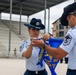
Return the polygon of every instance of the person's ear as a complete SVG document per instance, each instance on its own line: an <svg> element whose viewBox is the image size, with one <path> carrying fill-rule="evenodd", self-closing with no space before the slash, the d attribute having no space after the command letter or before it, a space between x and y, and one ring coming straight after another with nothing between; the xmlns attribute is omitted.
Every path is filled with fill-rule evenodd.
<svg viewBox="0 0 76 75"><path fill-rule="evenodd" d="M73 14L72 16L73 22L75 20L75 16Z"/></svg>

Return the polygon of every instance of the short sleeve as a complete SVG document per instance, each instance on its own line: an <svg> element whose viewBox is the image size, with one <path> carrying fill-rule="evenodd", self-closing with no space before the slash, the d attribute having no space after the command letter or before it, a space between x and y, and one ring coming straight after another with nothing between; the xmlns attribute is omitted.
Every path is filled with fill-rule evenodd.
<svg viewBox="0 0 76 75"><path fill-rule="evenodd" d="M65 37L63 42L60 46L60 48L61 48L67 52L68 53L71 51L74 46L75 42L75 36L71 33L73 32L69 32Z"/></svg>
<svg viewBox="0 0 76 75"><path fill-rule="evenodd" d="M22 53L27 50L27 45L25 41L23 41L20 46L19 49L21 53Z"/></svg>

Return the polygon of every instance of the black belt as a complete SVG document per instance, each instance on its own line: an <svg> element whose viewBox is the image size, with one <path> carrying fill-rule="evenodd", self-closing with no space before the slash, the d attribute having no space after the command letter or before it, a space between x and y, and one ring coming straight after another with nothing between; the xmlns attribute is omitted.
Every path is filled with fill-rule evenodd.
<svg viewBox="0 0 76 75"><path fill-rule="evenodd" d="M67 69L70 71L76 71L76 69Z"/></svg>
<svg viewBox="0 0 76 75"><path fill-rule="evenodd" d="M31 71L27 69L27 71L28 71L32 73L38 74L45 71L45 69L40 71Z"/></svg>

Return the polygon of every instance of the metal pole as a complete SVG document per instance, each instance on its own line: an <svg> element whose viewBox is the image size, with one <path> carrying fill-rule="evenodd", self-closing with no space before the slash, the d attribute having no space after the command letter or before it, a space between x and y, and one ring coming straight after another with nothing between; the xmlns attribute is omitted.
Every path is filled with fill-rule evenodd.
<svg viewBox="0 0 76 75"><path fill-rule="evenodd" d="M20 3L20 19L19 30L19 35L21 35L21 21L22 9L22 3Z"/></svg>
<svg viewBox="0 0 76 75"><path fill-rule="evenodd" d="M11 48L11 24L12 12L12 0L10 0L10 21L9 32L9 50L8 55L9 55Z"/></svg>
<svg viewBox="0 0 76 75"><path fill-rule="evenodd" d="M44 33L46 33L46 10L47 4L47 0L45 0L45 6L44 17L44 22L45 28Z"/></svg>
<svg viewBox="0 0 76 75"><path fill-rule="evenodd" d="M1 19L1 12L0 14L0 21Z"/></svg>
<svg viewBox="0 0 76 75"><path fill-rule="evenodd" d="M48 8L48 34L50 30L50 8Z"/></svg>
<svg viewBox="0 0 76 75"><path fill-rule="evenodd" d="M27 16L27 23L29 23L29 16Z"/></svg>

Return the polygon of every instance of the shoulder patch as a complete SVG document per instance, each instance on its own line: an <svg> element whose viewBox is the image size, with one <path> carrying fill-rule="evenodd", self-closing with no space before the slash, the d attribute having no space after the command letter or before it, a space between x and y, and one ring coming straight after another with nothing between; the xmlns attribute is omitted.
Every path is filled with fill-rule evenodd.
<svg viewBox="0 0 76 75"><path fill-rule="evenodd" d="M20 47L20 52L23 50L24 46L24 45L23 43Z"/></svg>
<svg viewBox="0 0 76 75"><path fill-rule="evenodd" d="M69 45L72 39L71 35L69 34L67 35L66 35L64 39L63 44L65 46Z"/></svg>

